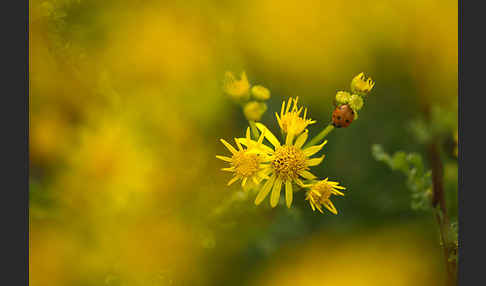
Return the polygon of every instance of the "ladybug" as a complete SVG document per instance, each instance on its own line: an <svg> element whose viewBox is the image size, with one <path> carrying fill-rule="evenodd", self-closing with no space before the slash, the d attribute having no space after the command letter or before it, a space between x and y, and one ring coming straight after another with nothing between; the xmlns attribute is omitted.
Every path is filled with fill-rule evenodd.
<svg viewBox="0 0 486 286"><path fill-rule="evenodd" d="M346 127L350 125L354 119L354 112L348 104L343 104L345 105L340 105L336 107L332 114L332 123L336 128Z"/></svg>

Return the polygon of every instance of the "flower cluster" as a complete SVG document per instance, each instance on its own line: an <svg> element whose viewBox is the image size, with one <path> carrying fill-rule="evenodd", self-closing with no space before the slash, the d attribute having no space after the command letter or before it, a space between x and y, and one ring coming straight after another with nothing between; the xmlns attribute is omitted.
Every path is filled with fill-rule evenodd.
<svg viewBox="0 0 486 286"><path fill-rule="evenodd" d="M371 78L366 78L363 72L353 78L350 85L351 89L351 93L346 91L338 91L335 97L335 100L338 106L345 105L349 106L353 112L354 117L353 118L355 121L358 117L358 111L363 107L364 103L363 99L371 90L375 84Z"/></svg>
<svg viewBox="0 0 486 286"><path fill-rule="evenodd" d="M228 184L241 179L242 186L246 185L249 180L258 191L255 200L257 206L270 195L270 207L276 207L280 200L282 189L285 189L285 201L287 208L291 207L294 194L300 188L308 189L306 197L312 209L322 211L321 204L334 214L338 212L330 200L332 195L342 196L343 194L336 189L345 189L336 182L328 181L328 179L320 180L311 172L310 168L321 164L325 156L313 157L326 145L327 139L320 144L304 145L308 138L308 125L317 122L307 117L307 109L298 106L298 98L290 98L287 102L283 102L280 114L275 114L282 133L285 137L282 143L263 123L256 123L255 125L259 132L259 136L252 138L249 126L246 131L246 136L242 138L235 138L237 149L222 139L221 140L231 153L231 157L221 156L216 157L229 163L230 167L222 169L233 173L233 177ZM265 145L267 141L271 145Z"/></svg>
<svg viewBox="0 0 486 286"><path fill-rule="evenodd" d="M236 102L242 105L244 114L247 120L254 121L259 121L267 109L265 101L269 99L271 95L270 91L262 85L254 85L252 86L248 80L246 73L243 70L238 80L233 73L228 71L225 75L223 82L223 91L231 97Z"/></svg>

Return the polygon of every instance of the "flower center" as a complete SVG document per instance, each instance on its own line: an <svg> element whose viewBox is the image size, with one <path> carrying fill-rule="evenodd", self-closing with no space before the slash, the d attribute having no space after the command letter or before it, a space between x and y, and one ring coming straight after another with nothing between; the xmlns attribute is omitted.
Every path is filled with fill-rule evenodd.
<svg viewBox="0 0 486 286"><path fill-rule="evenodd" d="M313 186L312 189L316 191L322 195L317 199L320 200L322 202L324 202L329 199L329 198L331 195L332 186L330 185L326 182L321 181Z"/></svg>
<svg viewBox="0 0 486 286"><path fill-rule="evenodd" d="M301 149L291 145L284 145L277 149L274 154L274 158L271 164L275 172L278 177L284 180L290 179L294 179L298 178L300 171L307 169L306 160L307 159L305 155Z"/></svg>
<svg viewBox="0 0 486 286"><path fill-rule="evenodd" d="M259 167L259 158L257 154L249 154L245 152L247 151L240 151L233 155L232 165L235 169L236 176L237 175L243 177L248 177L253 175L258 171Z"/></svg>

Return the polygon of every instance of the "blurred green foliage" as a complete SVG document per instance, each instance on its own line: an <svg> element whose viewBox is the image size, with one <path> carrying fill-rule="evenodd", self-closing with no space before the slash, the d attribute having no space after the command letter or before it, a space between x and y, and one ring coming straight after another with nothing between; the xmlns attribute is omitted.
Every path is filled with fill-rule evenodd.
<svg viewBox="0 0 486 286"><path fill-rule="evenodd" d="M411 192L411 208L415 210L430 210L431 206L432 187L431 170L425 170L424 164L421 156L417 153L406 153L402 151L398 151L391 155L390 155L384 151L382 146L375 143L372 147L372 154L376 160L386 163L392 170L396 170L402 172L407 178L406 184Z"/></svg>

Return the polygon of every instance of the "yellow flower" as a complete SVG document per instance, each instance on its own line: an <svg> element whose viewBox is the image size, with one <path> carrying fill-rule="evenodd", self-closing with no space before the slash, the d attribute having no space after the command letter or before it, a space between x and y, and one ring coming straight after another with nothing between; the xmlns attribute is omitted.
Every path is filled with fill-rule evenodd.
<svg viewBox="0 0 486 286"><path fill-rule="evenodd" d="M261 159L265 162L269 162L267 155L269 155L274 152L273 151L270 147L267 146L262 143L265 133L266 132L261 133L258 141L251 140L251 136L250 127L247 127L245 138L237 138L237 141L245 146L246 146L249 151L249 152L258 154L263 158L267 158L265 159Z"/></svg>
<svg viewBox="0 0 486 286"><path fill-rule="evenodd" d="M359 95L353 94L350 99L349 101L349 105L353 111L357 112L358 111L362 108L364 103L362 98Z"/></svg>
<svg viewBox="0 0 486 286"><path fill-rule="evenodd" d="M254 98L261 101L268 100L270 97L270 91L266 88L260 85L256 85L251 88L251 92Z"/></svg>
<svg viewBox="0 0 486 286"><path fill-rule="evenodd" d="M352 79L351 84L351 91L354 93L361 94L359 95L364 95L371 91L371 90L375 84L372 80L371 78L366 79L363 72L362 72Z"/></svg>
<svg viewBox="0 0 486 286"><path fill-rule="evenodd" d="M337 102L337 103L342 104L348 104L351 98L351 94L349 92L343 91L338 91L336 94L335 98Z"/></svg>
<svg viewBox="0 0 486 286"><path fill-rule="evenodd" d="M320 145L310 147L301 149L308 137L308 132L306 129L293 143L293 137L292 133L287 133L285 145L281 145L278 140L266 126L260 123L256 123L256 126L273 146L274 150L267 151L269 164L264 165L263 174L269 177L259 192L255 200L255 204L258 205L264 200L271 191L270 204L273 208L277 205L280 198L281 187L285 186L286 205L290 208L293 197L293 183L303 185L301 178L311 180L317 177L310 172L308 167L319 165L325 157L310 158L311 156L320 151L327 142L327 140Z"/></svg>
<svg viewBox="0 0 486 286"><path fill-rule="evenodd" d="M227 71L225 75L223 83L223 90L233 98L237 101L244 101L248 100L250 95L249 92L250 88L250 84L248 80L245 72L241 72L241 79L237 80L233 74L234 73Z"/></svg>
<svg viewBox="0 0 486 286"><path fill-rule="evenodd" d="M269 147L263 145L262 142L265 134L261 134L260 138L256 141L249 139L249 129L247 129L247 137L245 142L252 147L244 149L240 143L240 139L234 138L238 149L236 149L223 139L219 139L233 155L230 157L216 155L217 158L230 163L230 167L220 169L224 171L234 172L234 177L227 183L230 185L240 179L242 180L241 185L244 187L249 178L255 185L259 185L262 179L267 178L266 174L266 165L262 164L266 161L268 162L268 157L264 156L265 152L272 151Z"/></svg>
<svg viewBox="0 0 486 286"><path fill-rule="evenodd" d="M267 105L265 103L256 101L251 101L246 104L245 105L243 109L244 114L247 120L255 121L259 121L267 109Z"/></svg>
<svg viewBox="0 0 486 286"><path fill-rule="evenodd" d="M321 205L325 206L328 210L334 214L338 214L337 210L331 201L330 198L331 195L335 195L344 196L344 194L338 190L344 190L346 187L339 186L339 182L328 181L328 178L327 178L316 183L308 185L303 186L311 189L306 193L306 200L308 200L311 207L314 212L316 209L323 213Z"/></svg>
<svg viewBox="0 0 486 286"><path fill-rule="evenodd" d="M304 113L303 117L300 117L301 112L302 114L303 106L299 109L297 105L298 97L296 99L290 98L289 99L286 106L285 100L282 105L280 116L276 113L277 120L281 129L282 129L283 133L288 133L293 135L291 136L297 136L305 130L307 126L316 122L316 121L310 119L306 119L307 113L307 109L308 108L304 109ZM292 99L294 104L291 109Z"/></svg>

